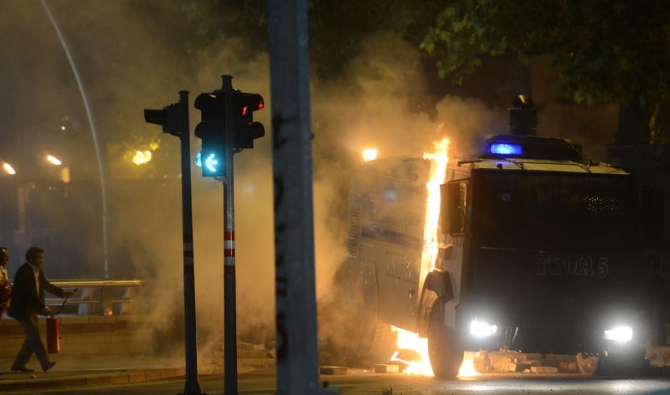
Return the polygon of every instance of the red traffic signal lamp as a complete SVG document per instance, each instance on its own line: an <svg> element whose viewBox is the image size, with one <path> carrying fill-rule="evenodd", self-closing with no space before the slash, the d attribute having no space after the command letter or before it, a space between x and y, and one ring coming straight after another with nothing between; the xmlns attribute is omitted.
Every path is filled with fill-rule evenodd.
<svg viewBox="0 0 670 395"><path fill-rule="evenodd" d="M253 112L264 108L264 100L260 94L248 93L235 91L233 97L233 105L234 127L235 131L234 136L234 147L236 150L249 149L253 149L253 140L265 136L264 126L259 122L253 122Z"/></svg>
<svg viewBox="0 0 670 395"><path fill-rule="evenodd" d="M225 97L223 92L201 93L196 99L194 104L197 109L201 111L201 122L195 127L195 136L202 140L202 150L199 154L203 177L221 177L225 176L225 159L226 155L225 122L226 117L225 108Z"/></svg>

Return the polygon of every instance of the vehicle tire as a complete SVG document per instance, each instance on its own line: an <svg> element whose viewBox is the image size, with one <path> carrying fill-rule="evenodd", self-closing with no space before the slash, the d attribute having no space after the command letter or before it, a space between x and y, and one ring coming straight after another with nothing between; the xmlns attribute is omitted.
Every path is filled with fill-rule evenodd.
<svg viewBox="0 0 670 395"><path fill-rule="evenodd" d="M455 330L447 327L444 322L443 304L441 299L438 298L433 304L429 315L428 332L428 350L430 361L435 377L442 379L452 379L457 376L463 360L463 349L460 345Z"/></svg>
<svg viewBox="0 0 670 395"><path fill-rule="evenodd" d="M582 374L586 376L593 376L595 373L599 363L599 356L587 355L581 352L576 355L576 362L579 369Z"/></svg>

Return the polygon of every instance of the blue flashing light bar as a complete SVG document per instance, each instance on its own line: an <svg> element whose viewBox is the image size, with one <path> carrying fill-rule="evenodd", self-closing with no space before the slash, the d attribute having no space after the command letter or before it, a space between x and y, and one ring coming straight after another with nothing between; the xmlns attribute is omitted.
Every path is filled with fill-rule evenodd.
<svg viewBox="0 0 670 395"><path fill-rule="evenodd" d="M502 155L520 155L523 153L522 146L518 144L500 143L491 143L489 150L491 154Z"/></svg>

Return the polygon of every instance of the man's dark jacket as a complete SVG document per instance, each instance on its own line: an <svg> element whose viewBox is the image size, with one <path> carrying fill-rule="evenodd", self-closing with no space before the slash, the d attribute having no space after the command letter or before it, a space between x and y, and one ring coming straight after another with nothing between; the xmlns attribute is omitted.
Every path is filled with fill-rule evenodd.
<svg viewBox="0 0 670 395"><path fill-rule="evenodd" d="M8 316L12 317L18 320L29 318L34 314L41 312L45 307L45 290L56 296L63 298L64 290L50 283L45 277L40 267L39 272L39 293L37 292L36 281L33 268L30 264L24 263L17 271L15 275L11 303L7 312Z"/></svg>

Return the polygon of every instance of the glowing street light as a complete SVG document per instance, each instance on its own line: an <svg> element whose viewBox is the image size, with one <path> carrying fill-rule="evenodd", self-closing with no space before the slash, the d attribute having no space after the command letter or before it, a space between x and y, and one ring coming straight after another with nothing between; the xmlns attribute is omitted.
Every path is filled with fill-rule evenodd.
<svg viewBox="0 0 670 395"><path fill-rule="evenodd" d="M137 150L134 155L132 160L134 164L138 166L150 162L152 158L152 152L149 150Z"/></svg>
<svg viewBox="0 0 670 395"><path fill-rule="evenodd" d="M4 163L3 166L3 167L7 173L12 175L16 174L16 172L14 168L8 163Z"/></svg>
<svg viewBox="0 0 670 395"><path fill-rule="evenodd" d="M363 158L365 162L371 161L376 159L378 154L378 150L373 148L368 148L370 149L364 149L363 152Z"/></svg>
<svg viewBox="0 0 670 395"><path fill-rule="evenodd" d="M51 155L48 155L46 159L51 163L58 166L62 165L62 162L57 158Z"/></svg>

